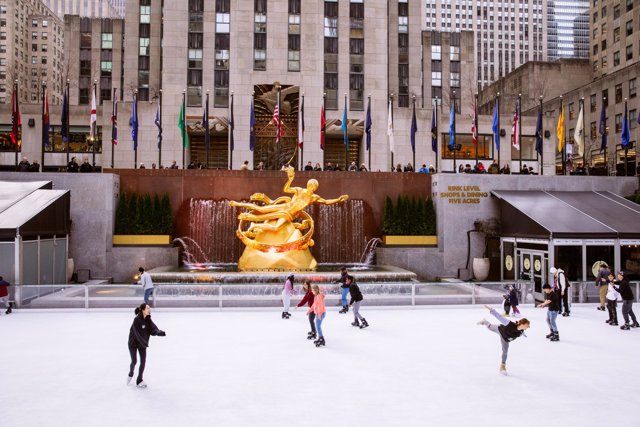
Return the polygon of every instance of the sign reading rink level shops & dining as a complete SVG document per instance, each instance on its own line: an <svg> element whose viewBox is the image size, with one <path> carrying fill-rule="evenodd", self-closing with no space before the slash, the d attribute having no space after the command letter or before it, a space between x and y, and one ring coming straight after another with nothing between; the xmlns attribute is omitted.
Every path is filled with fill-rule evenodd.
<svg viewBox="0 0 640 427"><path fill-rule="evenodd" d="M443 199L447 199L449 204L479 204L481 199L489 197L489 193L481 190L479 186L475 185L463 185L459 186L455 185L448 186L446 191L440 193L440 197Z"/></svg>

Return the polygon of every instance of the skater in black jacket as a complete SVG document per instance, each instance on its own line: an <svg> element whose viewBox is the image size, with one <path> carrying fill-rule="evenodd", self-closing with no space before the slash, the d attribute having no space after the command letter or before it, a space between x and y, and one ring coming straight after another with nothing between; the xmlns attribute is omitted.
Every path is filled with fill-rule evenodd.
<svg viewBox="0 0 640 427"><path fill-rule="evenodd" d="M617 279L614 283L614 287L620 294L623 300L622 308L622 312L625 322L625 324L619 328L623 330L628 330L632 327L640 327L632 308L634 299L633 292L623 271L622 271L617 274ZM630 326L629 322L629 316L633 322Z"/></svg>
<svg viewBox="0 0 640 427"><path fill-rule="evenodd" d="M558 290L553 290L549 284L545 284L543 287L543 291L545 295L545 300L536 307L543 308L548 306L547 319L547 323L550 329L550 333L545 337L555 342L559 341L559 334L556 322L557 317L560 310L560 296Z"/></svg>
<svg viewBox="0 0 640 427"><path fill-rule="evenodd" d="M500 336L502 348L502 355L500 367L500 371L503 375L507 375L506 366L506 362L508 354L509 343L524 334L524 331L530 327L530 322L525 318L520 319L516 322L509 321L504 317L500 315L497 311L488 305L484 305L490 312L500 323L500 325L496 325L492 324L485 319L483 319L476 324L484 326L491 331L498 334Z"/></svg>
<svg viewBox="0 0 640 427"><path fill-rule="evenodd" d="M333 282L336 283L340 283L341 298L341 302L342 308L339 312L341 314L346 314L348 311L347 299L347 295L349 292L349 287L346 282L347 278L349 275L345 266L340 269L341 273L340 279Z"/></svg>
<svg viewBox="0 0 640 427"><path fill-rule="evenodd" d="M349 307L353 307L354 321L352 325L360 328L361 329L365 328L369 326L365 318L360 315L359 310L363 297L361 292L354 279L352 275L348 275L346 279L346 283L348 287L351 298L350 302Z"/></svg>
<svg viewBox="0 0 640 427"><path fill-rule="evenodd" d="M138 307L136 307L135 312L136 315L130 329L128 344L131 360L129 372L127 379L127 386L131 382L134 373L134 369L137 362L136 352L140 353L140 363L136 385L140 388L146 388L147 384L143 380L143 375L146 362L146 349L149 345L149 340L151 335L158 336L166 336L165 332L158 329L151 319L150 312L150 305L143 303Z"/></svg>

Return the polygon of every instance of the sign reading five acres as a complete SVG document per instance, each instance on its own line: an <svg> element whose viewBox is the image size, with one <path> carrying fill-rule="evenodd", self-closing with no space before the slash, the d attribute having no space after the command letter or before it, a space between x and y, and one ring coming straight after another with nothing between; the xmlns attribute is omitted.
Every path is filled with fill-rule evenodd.
<svg viewBox="0 0 640 427"><path fill-rule="evenodd" d="M447 199L449 204L479 204L481 199L486 198L489 196L488 192L482 191L479 186L471 185L467 185L463 186L448 186L446 191L440 193L440 198Z"/></svg>

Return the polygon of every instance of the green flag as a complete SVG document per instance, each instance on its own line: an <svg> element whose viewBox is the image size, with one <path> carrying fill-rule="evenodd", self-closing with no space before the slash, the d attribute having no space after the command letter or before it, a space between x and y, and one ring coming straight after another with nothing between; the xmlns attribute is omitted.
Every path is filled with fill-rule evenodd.
<svg viewBox="0 0 640 427"><path fill-rule="evenodd" d="M188 139L186 121L185 112L185 108L184 97L180 112L178 126L180 130L180 133L183 145L184 148L188 148Z"/></svg>

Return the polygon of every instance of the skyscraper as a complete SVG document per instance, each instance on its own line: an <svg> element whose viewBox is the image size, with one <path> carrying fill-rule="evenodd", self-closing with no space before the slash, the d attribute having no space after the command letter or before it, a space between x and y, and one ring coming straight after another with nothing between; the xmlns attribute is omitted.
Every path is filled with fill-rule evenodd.
<svg viewBox="0 0 640 427"><path fill-rule="evenodd" d="M560 58L589 58L589 0L566 0L562 1L552 0L548 0L547 12L548 30L548 60L554 60Z"/></svg>

